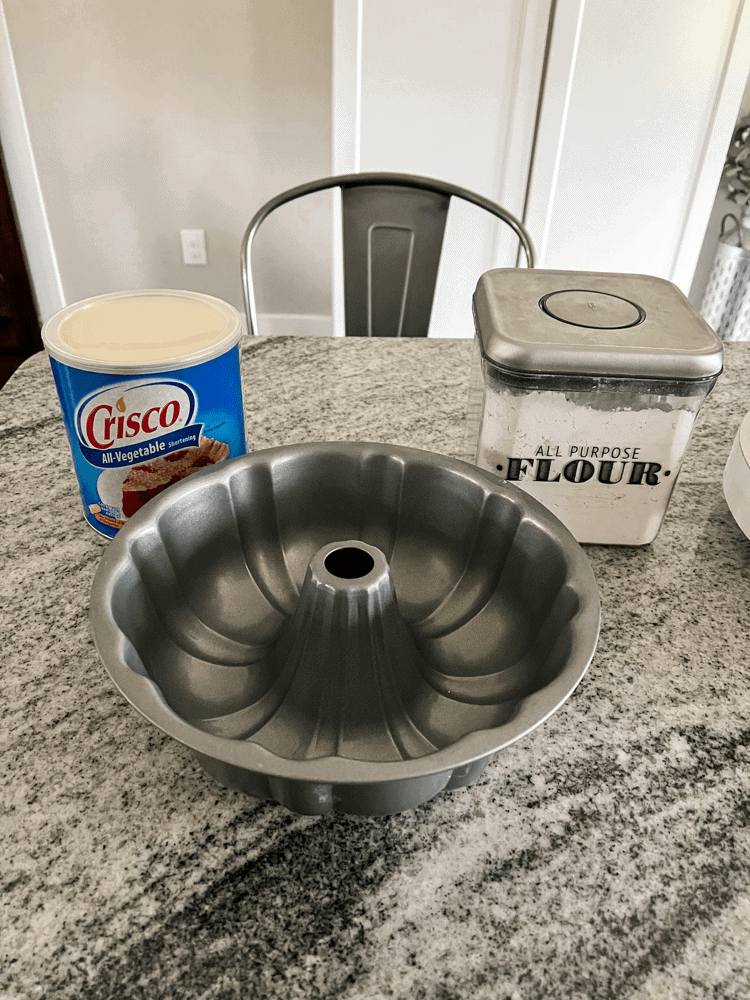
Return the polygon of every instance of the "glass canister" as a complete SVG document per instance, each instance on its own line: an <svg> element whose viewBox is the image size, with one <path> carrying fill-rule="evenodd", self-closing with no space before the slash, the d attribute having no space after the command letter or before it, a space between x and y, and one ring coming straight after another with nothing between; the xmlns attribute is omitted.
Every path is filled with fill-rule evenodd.
<svg viewBox="0 0 750 1000"><path fill-rule="evenodd" d="M467 451L471 460L530 493L557 515L581 543L640 545L651 543L659 531L700 407L722 371L723 344L679 289L669 281L647 275L498 268L481 276L474 296L475 356L467 424Z"/></svg>

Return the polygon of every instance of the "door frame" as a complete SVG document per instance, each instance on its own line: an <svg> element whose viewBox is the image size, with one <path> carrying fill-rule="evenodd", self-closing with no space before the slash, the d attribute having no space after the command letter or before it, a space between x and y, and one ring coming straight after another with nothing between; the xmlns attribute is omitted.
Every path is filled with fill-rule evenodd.
<svg viewBox="0 0 750 1000"><path fill-rule="evenodd" d="M740 0L717 93L713 106L701 156L696 164L688 197L688 205L673 260L671 280L684 290L686 294L690 291L716 197L731 138L736 124L748 78L750 63L750 1Z"/></svg>
<svg viewBox="0 0 750 1000"><path fill-rule="evenodd" d="M0 0L0 133L8 182L10 188L40 320L43 322L66 305L63 287L28 128L9 34L2 1Z"/></svg>

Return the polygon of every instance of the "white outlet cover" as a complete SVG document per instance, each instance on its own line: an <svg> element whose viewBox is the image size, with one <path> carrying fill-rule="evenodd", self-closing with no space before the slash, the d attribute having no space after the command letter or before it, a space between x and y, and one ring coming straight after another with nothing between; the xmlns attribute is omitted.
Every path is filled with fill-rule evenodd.
<svg viewBox="0 0 750 1000"><path fill-rule="evenodd" d="M207 259L205 230L201 229L181 229L180 236L182 251L183 263L189 265L207 265Z"/></svg>

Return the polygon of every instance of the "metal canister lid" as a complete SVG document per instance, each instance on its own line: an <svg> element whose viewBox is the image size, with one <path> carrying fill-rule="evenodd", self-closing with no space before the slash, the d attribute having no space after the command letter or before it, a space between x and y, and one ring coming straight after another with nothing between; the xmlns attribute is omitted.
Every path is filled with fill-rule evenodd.
<svg viewBox="0 0 750 1000"><path fill-rule="evenodd" d="M670 281L647 275L506 268L488 271L480 277L474 297L475 322L483 353L489 361L519 374L535 373L686 380L703 379L718 375L722 368L723 350L721 341L681 291Z"/></svg>

